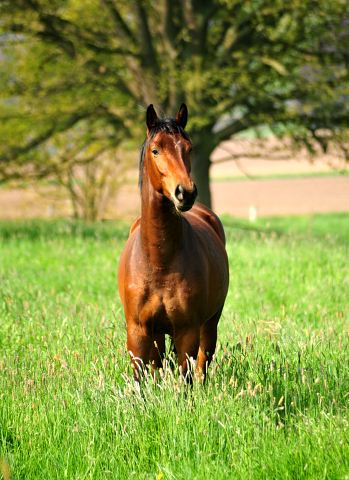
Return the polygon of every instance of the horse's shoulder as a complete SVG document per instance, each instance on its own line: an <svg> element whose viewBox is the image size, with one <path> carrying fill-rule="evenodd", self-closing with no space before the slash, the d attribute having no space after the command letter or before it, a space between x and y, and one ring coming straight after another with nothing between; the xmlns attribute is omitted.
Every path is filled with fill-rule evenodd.
<svg viewBox="0 0 349 480"><path fill-rule="evenodd" d="M225 246L225 235L223 226L218 216L210 209L204 205L198 202L196 202L193 207L188 213L189 213L188 217L193 216L201 221L205 224L210 226L215 232L223 243Z"/></svg>
<svg viewBox="0 0 349 480"><path fill-rule="evenodd" d="M131 226L129 234L129 238L131 236L140 224L141 222L141 216L139 216L133 223Z"/></svg>

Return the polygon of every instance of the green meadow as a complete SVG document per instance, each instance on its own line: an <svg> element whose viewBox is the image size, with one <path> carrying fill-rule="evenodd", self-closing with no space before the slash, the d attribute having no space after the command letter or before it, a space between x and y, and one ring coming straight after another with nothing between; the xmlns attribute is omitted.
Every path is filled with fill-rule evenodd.
<svg viewBox="0 0 349 480"><path fill-rule="evenodd" d="M147 373L140 390L134 385L126 344L125 323L117 286L118 261L128 234L127 224L86 224L63 221L0 222L0 462L4 479L203 479L349 479L349 214L259 219L256 224L224 217L230 268L230 288L220 324L216 353L205 385L195 380L190 390L176 372L176 358L169 352L155 382Z"/></svg>

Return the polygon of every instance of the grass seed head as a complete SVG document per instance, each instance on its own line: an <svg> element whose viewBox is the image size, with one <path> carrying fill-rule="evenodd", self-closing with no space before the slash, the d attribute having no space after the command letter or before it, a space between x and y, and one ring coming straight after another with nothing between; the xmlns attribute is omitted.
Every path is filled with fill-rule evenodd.
<svg viewBox="0 0 349 480"><path fill-rule="evenodd" d="M11 480L11 476L8 464L5 459L2 459L0 462L0 466L1 472L3 476L4 480Z"/></svg>

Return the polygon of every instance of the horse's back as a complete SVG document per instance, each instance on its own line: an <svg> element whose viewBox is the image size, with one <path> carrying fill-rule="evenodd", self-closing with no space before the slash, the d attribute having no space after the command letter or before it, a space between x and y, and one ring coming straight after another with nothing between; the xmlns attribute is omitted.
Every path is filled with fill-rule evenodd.
<svg viewBox="0 0 349 480"><path fill-rule="evenodd" d="M225 247L225 235L224 231L223 226L218 216L211 210L207 207L200 203L196 202L190 211L186 212L184 216L193 226L198 225L197 229L198 228L208 228L212 229L217 235Z"/></svg>
<svg viewBox="0 0 349 480"><path fill-rule="evenodd" d="M125 284L126 264L130 261L132 255L137 254L136 249L134 247L135 241L137 237L137 230L139 229L141 221L141 216L139 216L133 223L130 228L129 237L125 245L119 261L118 274L118 284L120 297L124 305L125 299L125 294L124 290Z"/></svg>
<svg viewBox="0 0 349 480"><path fill-rule="evenodd" d="M190 226L187 231L191 232L187 237L186 262L195 271L200 273L194 278L206 278L205 288L207 289L206 296L212 300L215 305L217 301L220 307L224 302L228 287L229 281L229 272L228 259L225 247L225 235L222 223L216 214L207 207L199 203L195 203L191 210L187 212L183 215Z"/></svg>
<svg viewBox="0 0 349 480"><path fill-rule="evenodd" d="M133 223L131 226L129 234L130 237L132 234L137 228L140 225L141 221L141 216L139 216Z"/></svg>

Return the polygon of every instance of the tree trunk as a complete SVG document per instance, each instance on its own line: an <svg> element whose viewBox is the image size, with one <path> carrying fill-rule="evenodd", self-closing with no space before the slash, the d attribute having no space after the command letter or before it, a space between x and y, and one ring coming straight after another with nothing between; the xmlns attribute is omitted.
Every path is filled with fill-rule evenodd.
<svg viewBox="0 0 349 480"><path fill-rule="evenodd" d="M198 189L198 201L211 209L211 197L209 175L209 171L211 163L210 156L216 145L215 145L211 131L211 127L203 130L199 133L192 135L194 146L195 155L192 164L192 178Z"/></svg>
<svg viewBox="0 0 349 480"><path fill-rule="evenodd" d="M199 155L195 152L195 157L192 164L192 178L197 187L198 191L198 195L197 200L198 201L211 209L211 197L209 179L210 158L208 154Z"/></svg>

